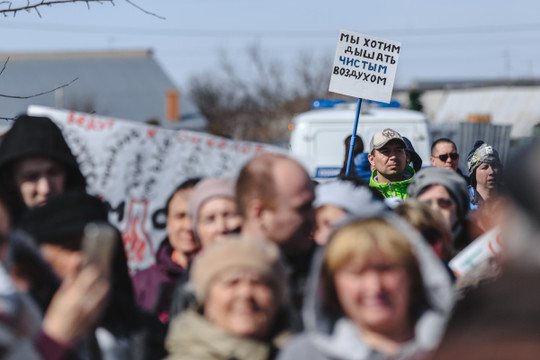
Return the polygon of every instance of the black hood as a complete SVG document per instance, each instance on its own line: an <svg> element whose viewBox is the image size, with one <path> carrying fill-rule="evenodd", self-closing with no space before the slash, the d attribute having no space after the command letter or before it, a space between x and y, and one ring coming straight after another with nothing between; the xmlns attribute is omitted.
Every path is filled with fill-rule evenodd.
<svg viewBox="0 0 540 360"><path fill-rule="evenodd" d="M48 157L56 161L63 166L66 173L65 190L75 189L80 190L86 190L86 181L80 170L76 159L65 140L60 129L52 120L46 117L37 117L25 115L21 115L16 118L12 127L4 136L0 144L0 186L14 195L10 205L13 216L16 220L25 208L24 204L18 195L18 191L13 180L13 164L17 161L30 156L37 156Z"/></svg>

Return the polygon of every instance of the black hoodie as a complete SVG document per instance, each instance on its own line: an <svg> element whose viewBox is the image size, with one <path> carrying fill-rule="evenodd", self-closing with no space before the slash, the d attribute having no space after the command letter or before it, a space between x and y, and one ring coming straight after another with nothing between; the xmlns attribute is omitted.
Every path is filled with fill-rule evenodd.
<svg viewBox="0 0 540 360"><path fill-rule="evenodd" d="M13 167L16 162L25 158L33 156L48 157L62 165L66 173L65 190L86 190L86 181L80 170L76 159L65 140L59 128L49 118L21 115L15 119L15 123L4 136L0 145L0 185L9 194L8 205L14 225L18 223L26 207L14 182L13 173Z"/></svg>

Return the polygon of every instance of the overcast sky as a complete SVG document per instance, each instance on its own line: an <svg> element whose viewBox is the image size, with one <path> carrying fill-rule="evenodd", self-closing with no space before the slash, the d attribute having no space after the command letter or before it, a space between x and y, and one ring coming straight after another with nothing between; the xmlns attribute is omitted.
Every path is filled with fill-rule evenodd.
<svg viewBox="0 0 540 360"><path fill-rule="evenodd" d="M180 88L185 87L191 75L214 71L219 61L220 54L225 53L232 62L241 66L247 59L246 53L249 46L257 45L268 58L281 60L285 65L291 65L305 53L317 58L333 58L340 29L352 31L402 42L396 84L404 86L415 80L486 78L540 78L540 1L536 0L464 0L444 1L422 0L351 1L345 0L275 0L271 1L235 0L132 0L143 8L164 18L147 14L122 0L116 0L114 4L90 4L90 9L83 3L57 5L40 9L41 18L34 12L22 12L0 19L2 37L0 52L30 52L39 51L152 49L157 60ZM27 1L13 0L14 4Z"/></svg>

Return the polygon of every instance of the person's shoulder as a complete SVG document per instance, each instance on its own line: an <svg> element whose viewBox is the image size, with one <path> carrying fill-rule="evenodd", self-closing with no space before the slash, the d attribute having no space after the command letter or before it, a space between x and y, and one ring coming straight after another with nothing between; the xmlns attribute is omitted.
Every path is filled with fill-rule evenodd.
<svg viewBox="0 0 540 360"><path fill-rule="evenodd" d="M306 332L295 335L291 338L280 351L277 357L277 360L291 360L295 359L303 360L301 359L312 360L323 360L325 359L322 355L316 348L314 344L312 335Z"/></svg>
<svg viewBox="0 0 540 360"><path fill-rule="evenodd" d="M133 281L144 281L155 276L155 274L160 272L160 271L156 264L154 264L144 269L138 271L134 274L132 276Z"/></svg>

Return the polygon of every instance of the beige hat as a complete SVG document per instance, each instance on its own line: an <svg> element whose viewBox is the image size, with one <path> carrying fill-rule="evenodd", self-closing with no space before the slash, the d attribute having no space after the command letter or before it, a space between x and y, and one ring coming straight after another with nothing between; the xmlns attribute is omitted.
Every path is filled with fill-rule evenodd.
<svg viewBox="0 0 540 360"><path fill-rule="evenodd" d="M196 298L201 305L206 298L210 286L213 280L219 275L230 269L239 268L248 268L256 271L268 279L270 279L270 284L277 293L277 299L284 301L287 295L287 278L285 270L280 260L280 255L279 248L273 243L269 241L242 237L235 235L229 235L224 240L212 243L203 249L202 251L195 259L191 270L190 279L194 287Z"/></svg>
<svg viewBox="0 0 540 360"><path fill-rule="evenodd" d="M396 131L389 128L385 129L375 133L372 138L370 142L370 153L375 149L379 149L386 145L390 141L395 139L400 140L406 148L406 144L401 135Z"/></svg>

